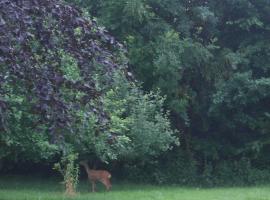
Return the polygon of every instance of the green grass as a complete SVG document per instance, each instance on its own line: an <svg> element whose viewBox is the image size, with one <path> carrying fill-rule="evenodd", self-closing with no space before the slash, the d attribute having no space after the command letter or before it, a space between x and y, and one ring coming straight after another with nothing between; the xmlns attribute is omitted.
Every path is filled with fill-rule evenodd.
<svg viewBox="0 0 270 200"><path fill-rule="evenodd" d="M47 178L31 178L8 176L2 176L0 179L0 200L62 200L66 199L83 200L102 200L106 199L111 200L270 200L270 186L251 187L219 188L204 189L198 188L189 188L174 186L160 186L142 185L118 183L113 184L112 192L105 192L102 185L98 185L99 192L93 193L89 192L89 186L85 180L81 182L78 188L78 195L74 198L67 198L63 193L63 187L59 182L59 180Z"/></svg>

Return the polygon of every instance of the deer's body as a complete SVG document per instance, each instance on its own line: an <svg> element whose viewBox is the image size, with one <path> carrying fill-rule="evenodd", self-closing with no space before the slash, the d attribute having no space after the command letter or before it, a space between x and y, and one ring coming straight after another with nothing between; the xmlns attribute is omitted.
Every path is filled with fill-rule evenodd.
<svg viewBox="0 0 270 200"><path fill-rule="evenodd" d="M90 169L87 162L85 161L81 161L80 163L85 169L88 175L88 178L92 185L92 192L95 192L96 182L97 181L99 181L106 187L107 191L112 187L112 186L110 182L111 175L108 171L104 170L96 170Z"/></svg>

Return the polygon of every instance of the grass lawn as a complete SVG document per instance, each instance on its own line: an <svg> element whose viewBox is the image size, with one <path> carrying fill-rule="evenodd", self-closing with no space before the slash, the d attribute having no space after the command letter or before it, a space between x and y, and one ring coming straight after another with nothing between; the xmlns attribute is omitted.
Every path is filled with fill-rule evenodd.
<svg viewBox="0 0 270 200"><path fill-rule="evenodd" d="M112 192L105 192L102 185L98 185L99 192L93 193L89 192L90 187L86 181L81 182L78 188L78 195L73 198L67 198L63 193L63 187L59 182L59 180L47 178L31 178L8 176L0 176L0 200L62 200L66 199L83 200L102 200L106 199L111 200L270 200L270 186L251 187L221 188L202 189L200 188L187 188L175 186L160 186L142 185L118 183L113 184Z"/></svg>

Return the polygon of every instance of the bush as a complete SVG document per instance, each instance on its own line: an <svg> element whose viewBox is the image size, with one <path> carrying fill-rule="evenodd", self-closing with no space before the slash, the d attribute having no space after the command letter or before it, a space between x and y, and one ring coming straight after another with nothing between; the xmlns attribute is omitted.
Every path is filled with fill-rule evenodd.
<svg viewBox="0 0 270 200"><path fill-rule="evenodd" d="M164 153L166 154L161 155L157 161L150 161L134 165L135 164L129 164L125 165L123 171L124 175L127 179L131 181L147 183L164 184L169 184L192 185L197 185L198 177L196 161L194 159L190 159L185 152L178 148L175 153L170 152Z"/></svg>
<svg viewBox="0 0 270 200"><path fill-rule="evenodd" d="M242 158L238 161L231 161L229 160L220 162L216 167L213 175L215 178L215 184L220 185L252 185L261 184L269 182L270 178L270 171L268 170L263 170L252 167L250 160L246 158Z"/></svg>
<svg viewBox="0 0 270 200"><path fill-rule="evenodd" d="M201 164L194 159L189 157L183 150L177 149L174 153L168 152L159 157L158 161L150 161L142 163L132 163L124 165L122 172L124 177L129 181L142 183L161 184L175 184L189 186L202 186L206 187L221 186L243 186L264 184L269 183L270 177L270 170L264 169L258 169L253 166L252 165L250 160L246 158L242 158L238 161L234 160L223 160L216 163L213 162L209 162L203 165L203 169L201 169Z"/></svg>

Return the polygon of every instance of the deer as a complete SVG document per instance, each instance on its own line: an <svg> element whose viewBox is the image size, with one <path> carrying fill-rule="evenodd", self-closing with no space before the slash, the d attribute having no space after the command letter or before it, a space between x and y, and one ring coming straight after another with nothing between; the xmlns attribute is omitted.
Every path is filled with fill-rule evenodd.
<svg viewBox="0 0 270 200"><path fill-rule="evenodd" d="M92 186L92 192L95 192L96 185L96 181L100 181L106 188L107 192L108 191L110 190L112 186L110 181L111 175L108 171L104 170L98 170L90 169L90 168L87 161L80 161L80 165L82 165L85 169L87 173L89 181L91 182Z"/></svg>

